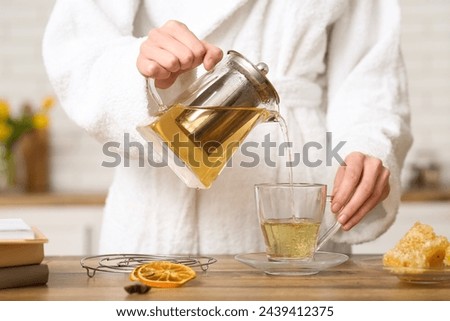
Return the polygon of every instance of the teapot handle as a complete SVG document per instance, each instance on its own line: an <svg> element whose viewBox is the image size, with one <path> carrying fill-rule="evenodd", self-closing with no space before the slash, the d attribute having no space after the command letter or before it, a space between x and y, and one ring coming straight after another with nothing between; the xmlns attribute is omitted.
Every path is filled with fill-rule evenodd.
<svg viewBox="0 0 450 321"><path fill-rule="evenodd" d="M156 89L155 83L154 79L150 78L146 78L147 85L147 89L148 97L152 99L158 106L158 112L160 113L164 112L168 109L166 105L163 102L161 98Z"/></svg>
<svg viewBox="0 0 450 321"><path fill-rule="evenodd" d="M333 226L326 231L319 239L316 247L316 251L318 251L334 234L339 231L339 230L342 226L340 222L339 224L339 220L338 222L337 219ZM327 200L330 201L331 201L332 196L327 195Z"/></svg>

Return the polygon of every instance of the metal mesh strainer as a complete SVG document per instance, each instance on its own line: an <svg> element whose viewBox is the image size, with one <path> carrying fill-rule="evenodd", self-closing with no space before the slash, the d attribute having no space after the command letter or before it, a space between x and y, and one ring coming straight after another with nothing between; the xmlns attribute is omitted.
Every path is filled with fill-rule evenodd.
<svg viewBox="0 0 450 321"><path fill-rule="evenodd" d="M189 256L167 255L156 255L134 254L106 254L104 255L90 256L82 258L80 262L82 268L86 269L87 275L92 278L97 271L113 273L130 273L133 269L139 265L154 261L169 261L173 263L177 263L192 267L199 267L204 271L208 270L208 266L218 261L214 258L205 256Z"/></svg>

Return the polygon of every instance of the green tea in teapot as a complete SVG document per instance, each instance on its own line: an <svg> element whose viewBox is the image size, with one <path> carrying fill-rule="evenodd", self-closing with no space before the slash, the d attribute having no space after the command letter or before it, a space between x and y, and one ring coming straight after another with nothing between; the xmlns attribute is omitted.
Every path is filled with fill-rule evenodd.
<svg viewBox="0 0 450 321"><path fill-rule="evenodd" d="M169 108L164 102L160 96L153 79L147 79L147 84L150 113L155 116L155 107L159 108L156 119L151 124L137 127L138 131L146 141L153 144L153 153L163 157L168 156L168 165L172 170L188 187L202 189L209 188L225 166L236 150L255 126L262 122L278 120L279 95L266 76L270 68L263 62L255 64L239 53L231 49L224 58L214 68L203 74L190 84L172 100Z"/></svg>
<svg viewBox="0 0 450 321"><path fill-rule="evenodd" d="M205 188L209 188L220 173L230 158L252 129L258 124L277 117L278 113L263 108L249 107L189 107L178 104L174 104L164 113L159 116L157 120L148 126L160 139L190 170Z"/></svg>

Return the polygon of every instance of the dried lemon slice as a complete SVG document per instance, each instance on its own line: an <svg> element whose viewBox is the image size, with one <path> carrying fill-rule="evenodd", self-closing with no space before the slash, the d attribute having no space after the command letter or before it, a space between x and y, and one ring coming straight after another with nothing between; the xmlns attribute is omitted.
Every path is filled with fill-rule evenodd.
<svg viewBox="0 0 450 321"><path fill-rule="evenodd" d="M189 267L182 264L174 263L166 261L156 261L137 266L131 273L129 278L133 281L139 281L146 285L153 287L168 288L177 287L196 277L196 272Z"/></svg>
<svg viewBox="0 0 450 321"><path fill-rule="evenodd" d="M131 273L130 272L129 279L132 281L139 281L139 276L138 278L137 272L141 266L136 267Z"/></svg>

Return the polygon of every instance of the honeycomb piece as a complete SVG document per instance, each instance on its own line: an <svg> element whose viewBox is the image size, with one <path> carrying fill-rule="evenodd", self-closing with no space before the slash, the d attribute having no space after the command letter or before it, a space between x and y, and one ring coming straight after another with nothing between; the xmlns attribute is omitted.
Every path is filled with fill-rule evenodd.
<svg viewBox="0 0 450 321"><path fill-rule="evenodd" d="M383 258L383 265L390 267L403 267L426 268L434 268L443 267L444 263L444 258L446 255L446 251L449 246L449 242L446 237L436 235L432 227L428 225L416 222L411 228L397 244L395 247L386 252Z"/></svg>
<svg viewBox="0 0 450 321"><path fill-rule="evenodd" d="M444 264L449 267L450 267L450 243L447 247L445 255Z"/></svg>

